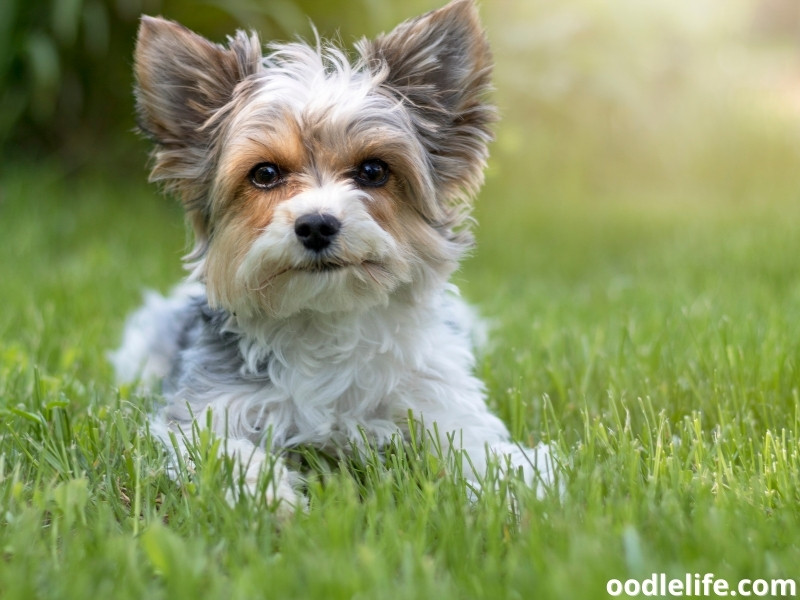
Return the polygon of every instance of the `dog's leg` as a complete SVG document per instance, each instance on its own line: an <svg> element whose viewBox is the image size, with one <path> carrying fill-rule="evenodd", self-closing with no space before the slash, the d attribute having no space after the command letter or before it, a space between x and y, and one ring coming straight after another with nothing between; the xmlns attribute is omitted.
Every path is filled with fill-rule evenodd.
<svg viewBox="0 0 800 600"><path fill-rule="evenodd" d="M469 409L463 406L455 410L451 408L446 411L431 411L424 413L422 421L429 431L435 431L444 453L451 451L462 452L463 473L466 478L481 487L491 462L504 474L520 473L527 485L534 489L540 498L555 482L555 462L548 444L541 443L533 448L527 448L511 441L508 431L504 424L487 410Z"/></svg>
<svg viewBox="0 0 800 600"><path fill-rule="evenodd" d="M475 471L477 476L485 474L487 467L487 459L496 463L502 472L509 473L521 473L525 483L536 491L537 496L541 497L555 484L555 465L550 446L544 443L540 443L533 448L528 448L507 440L502 440L480 444L478 440L473 440L471 444L463 443L462 448L469 458L470 466ZM469 432L465 437L469 440Z"/></svg>
<svg viewBox="0 0 800 600"><path fill-rule="evenodd" d="M178 481L181 475L179 466L182 462L192 469L195 446L192 440L197 429L207 428L219 438L219 454L233 459L235 489L227 495L234 502L241 490L252 495L263 493L269 505L284 513L305 505L304 497L296 490L300 477L288 469L280 457L271 455L255 442L261 441L263 423L250 422L247 400L262 394L269 381L258 379L244 380L238 375L242 362L236 338L226 332L225 315L208 309L201 285L184 283L165 298L153 293L147 295L145 304L129 319L122 348L112 355L119 381L140 381L141 387L157 390L159 382L167 404L150 422L151 432L163 442L172 454L169 474ZM265 489L260 482L268 482Z"/></svg>
<svg viewBox="0 0 800 600"><path fill-rule="evenodd" d="M267 505L274 509L277 515L285 518L297 510L304 510L308 503L300 490L301 476L287 467L281 457L267 452L260 446L245 438L227 436L215 427L213 415L207 420L200 414L196 421L186 420L179 426L174 421L169 425L163 411L151 421L150 432L160 439L171 452L169 474L175 480L182 478L180 464L185 465L190 474L194 468L193 451L193 428L211 426L211 430L220 437L218 452L219 456L228 457L233 461L233 486L225 493L229 504L235 504L242 492L253 497L264 494Z"/></svg>
<svg viewBox="0 0 800 600"><path fill-rule="evenodd" d="M245 492L253 496L262 492L258 482L263 475L267 483L264 492L267 504L275 508L276 513L285 517L297 510L304 510L307 505L306 499L298 489L301 478L299 474L287 468L282 458L278 456L270 456L260 447L245 439L235 439L225 438L221 449L224 454L233 458L236 471L234 475L234 486L227 494L229 502L236 503L240 488L236 487L237 478L240 481Z"/></svg>

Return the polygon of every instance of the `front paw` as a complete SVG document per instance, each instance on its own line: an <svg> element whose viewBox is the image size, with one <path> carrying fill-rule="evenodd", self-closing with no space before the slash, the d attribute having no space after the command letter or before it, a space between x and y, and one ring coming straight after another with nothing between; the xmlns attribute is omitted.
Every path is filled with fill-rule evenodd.
<svg viewBox="0 0 800 600"><path fill-rule="evenodd" d="M266 487L263 492L267 506L281 519L286 519L298 511L308 511L308 500L300 490L300 476L282 466L280 473L276 468L271 479L266 482ZM260 489L256 485L256 490Z"/></svg>
<svg viewBox="0 0 800 600"><path fill-rule="evenodd" d="M517 472L521 472L526 485L535 490L537 497L542 498L548 490L556 486L556 464L550 444L541 443L533 448L527 448L508 442L491 446L492 453L498 458L501 469Z"/></svg>
<svg viewBox="0 0 800 600"><path fill-rule="evenodd" d="M239 452L232 453L237 460L237 468L234 473L234 480L226 495L228 502L232 505L236 504L243 495L258 504L262 498L268 508L281 518L287 518L299 510L304 512L307 508L307 500L301 491L302 480L299 474L287 468L281 458L268 456L260 450L251 454L247 459Z"/></svg>
<svg viewBox="0 0 800 600"><path fill-rule="evenodd" d="M307 498L298 489L298 485L289 475L279 476L275 473L262 478L257 476L252 478L246 477L230 486L226 494L226 498L231 507L239 502L242 497L246 497L252 502L259 504L262 498L269 510L282 520L289 518L297 511L307 511Z"/></svg>

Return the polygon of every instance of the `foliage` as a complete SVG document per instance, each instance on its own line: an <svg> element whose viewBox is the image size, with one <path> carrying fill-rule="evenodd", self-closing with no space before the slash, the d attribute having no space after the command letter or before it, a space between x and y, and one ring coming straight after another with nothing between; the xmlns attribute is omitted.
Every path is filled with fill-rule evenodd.
<svg viewBox="0 0 800 600"><path fill-rule="evenodd" d="M53 149L65 144L63 155L77 151L76 145L86 142L86 129L120 128L121 122L131 126L132 120L124 116L129 104L129 65L110 66L111 58L125 57L135 28L137 1L105 2L98 0L46 0L39 2L7 0L0 9L0 101L0 147L30 150Z"/></svg>

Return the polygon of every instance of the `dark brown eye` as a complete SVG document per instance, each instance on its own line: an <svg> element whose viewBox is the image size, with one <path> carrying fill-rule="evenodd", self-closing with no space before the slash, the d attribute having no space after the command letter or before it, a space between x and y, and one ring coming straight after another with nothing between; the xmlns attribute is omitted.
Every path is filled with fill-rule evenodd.
<svg viewBox="0 0 800 600"><path fill-rule="evenodd" d="M284 180L282 170L274 163L265 162L256 165L249 173L249 178L252 184L257 187L263 189L271 189L281 184Z"/></svg>
<svg viewBox="0 0 800 600"><path fill-rule="evenodd" d="M387 182L390 173L388 165L383 161L379 159L368 159L361 163L355 172L354 179L359 185L369 187L378 187L382 186Z"/></svg>

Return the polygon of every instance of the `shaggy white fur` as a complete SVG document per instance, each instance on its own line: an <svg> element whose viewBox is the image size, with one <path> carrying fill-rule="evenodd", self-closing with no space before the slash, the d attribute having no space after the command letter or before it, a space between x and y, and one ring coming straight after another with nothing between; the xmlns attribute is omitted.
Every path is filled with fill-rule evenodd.
<svg viewBox="0 0 800 600"><path fill-rule="evenodd" d="M471 313L450 287L424 302L393 299L388 305L357 312L329 313L303 312L289 318L264 321L242 330L235 319L210 312L198 285L179 286L168 299L149 292L144 306L129 318L122 346L111 358L121 378L139 365L138 379L153 383L163 381L165 370L173 373L164 381L168 403L155 420L152 430L168 442L170 428L187 433L194 419L205 425L204 410L210 411L213 430L228 438L227 451L242 460L246 481L253 486L268 454L306 443L327 450L341 450L362 444L362 431L378 446L388 443L394 435L407 436L408 411L431 432L435 423L442 449L453 439L469 458L463 472L475 482L482 478L488 457L521 470L527 483L542 490L551 482L553 465L547 445L528 450L510 441L506 426L486 408L482 383L472 375L474 360L470 342L470 323L459 321ZM273 496L294 505L304 504L294 484L300 481L278 462ZM182 336L195 342L168 358L175 347L175 324L185 327ZM267 439L272 447L262 448Z"/></svg>

